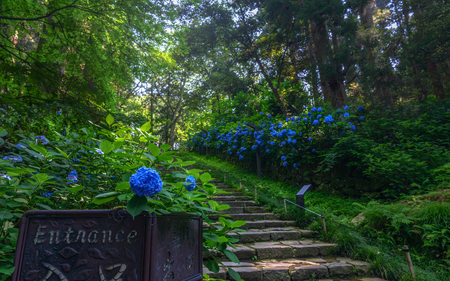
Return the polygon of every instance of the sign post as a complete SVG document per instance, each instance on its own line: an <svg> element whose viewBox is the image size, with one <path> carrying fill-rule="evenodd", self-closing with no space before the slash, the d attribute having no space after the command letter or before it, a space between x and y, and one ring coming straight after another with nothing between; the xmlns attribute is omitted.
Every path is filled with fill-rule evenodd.
<svg viewBox="0 0 450 281"><path fill-rule="evenodd" d="M49 211L27 211L22 218L14 265L16 269L12 276L12 281L27 280L51 280L70 281L74 280L107 281L128 280L132 281L163 280L202 280L202 219L197 217L186 215L166 215L158 216L145 212L134 218L124 210L73 210Z"/></svg>

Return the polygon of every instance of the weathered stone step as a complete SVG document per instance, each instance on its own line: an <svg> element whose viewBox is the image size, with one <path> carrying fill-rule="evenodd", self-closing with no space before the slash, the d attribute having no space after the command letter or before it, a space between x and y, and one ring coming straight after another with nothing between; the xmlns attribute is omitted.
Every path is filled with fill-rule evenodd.
<svg viewBox="0 0 450 281"><path fill-rule="evenodd" d="M234 233L231 233L230 236L239 239L239 243L250 243L268 241L291 240L300 240L302 237L302 232L288 228L284 230L282 229L255 229L253 230L249 229L248 232L243 232L238 234Z"/></svg>
<svg viewBox="0 0 450 281"><path fill-rule="evenodd" d="M229 195L231 196L225 195L221 195L213 197L214 200L219 201L246 201L250 199L250 197L248 196L237 196Z"/></svg>
<svg viewBox="0 0 450 281"><path fill-rule="evenodd" d="M250 221L263 220L278 220L280 216L278 214L268 213L241 213L239 214L229 214L231 220L235 221L238 220ZM219 219L217 215L213 215L209 216L211 219L215 220Z"/></svg>
<svg viewBox="0 0 450 281"><path fill-rule="evenodd" d="M228 246L228 250L232 251L241 261L256 259L260 260L265 259L278 259L301 258L310 258L320 256L328 256L334 254L337 248L335 244L317 242L307 239L303 240L290 240L275 242L257 242L250 244L236 244L236 250Z"/></svg>
<svg viewBox="0 0 450 281"><path fill-rule="evenodd" d="M249 206L243 207L245 206L241 206L239 207L230 207L229 209L220 211L220 213L229 214L249 213L259 213L264 212L266 211L264 207L256 206ZM227 204L226 201L225 204Z"/></svg>
<svg viewBox="0 0 450 281"><path fill-rule="evenodd" d="M245 201L228 201L214 200L218 203L223 204L227 204L231 206L231 207L248 206L256 206L256 202L254 201L249 201L251 200Z"/></svg>
<svg viewBox="0 0 450 281"><path fill-rule="evenodd" d="M379 278L362 277L368 273L370 267L370 263L353 260L346 258L341 258L344 260L339 260L339 258L333 259L312 258L306 259L293 259L275 260L249 261L238 264L231 262L225 262L218 274L209 271L208 269L204 268L203 272L213 278L228 280L233 280L228 273L228 268L232 268L239 273L241 278L247 281L298 281L311 280L330 281L334 280L371 281L387 281Z"/></svg>
<svg viewBox="0 0 450 281"><path fill-rule="evenodd" d="M215 193L218 194L215 198L217 198L221 196L244 196L242 192L229 192L227 191L223 193Z"/></svg>

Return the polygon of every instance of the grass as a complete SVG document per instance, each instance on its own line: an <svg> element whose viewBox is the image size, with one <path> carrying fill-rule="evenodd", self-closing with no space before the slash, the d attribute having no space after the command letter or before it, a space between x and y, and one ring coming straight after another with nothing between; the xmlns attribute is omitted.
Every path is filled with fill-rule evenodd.
<svg viewBox="0 0 450 281"><path fill-rule="evenodd" d="M377 231L367 232L356 231L352 219L364 211L371 199L345 198L314 190L308 191L305 195L305 206L318 214L325 214L327 229L327 234L323 234L320 217L309 212L305 212L288 203L287 207L288 213L284 212L283 196L292 202L296 202L295 196L301 187L292 185L267 178L260 179L255 175L217 158L184 151L179 151L179 155L187 159L197 161L197 166L209 171L213 177L223 180L225 175L227 184L238 189L250 196L254 196L255 185L257 190L257 202L265 206L271 211L280 214L283 219L295 220L299 226L314 230L320 239L338 244L341 254L357 259L371 262L371 273L393 281L397 280L402 281L413 280L408 269L404 254L401 250L401 245L396 245L386 239L387 235L373 235ZM450 280L450 271L436 261L417 254L412 250L412 256L417 281L443 281ZM441 219L442 214L447 215L447 205L430 207L428 211L424 208L417 211L425 221L430 222L434 219ZM388 206L394 210L400 209L426 199L426 194L419 197L409 198L405 201L397 202L398 206ZM442 199L442 194L431 194L430 196Z"/></svg>

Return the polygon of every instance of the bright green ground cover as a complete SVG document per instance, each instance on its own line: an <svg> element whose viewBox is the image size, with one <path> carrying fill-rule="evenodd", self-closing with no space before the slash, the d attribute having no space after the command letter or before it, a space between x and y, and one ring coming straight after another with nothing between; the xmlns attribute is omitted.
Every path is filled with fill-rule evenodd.
<svg viewBox="0 0 450 281"><path fill-rule="evenodd" d="M450 191L431 192L425 195L417 196L406 196L399 201L388 204L366 198L357 199L337 196L324 192L312 190L307 192L305 202L308 208L318 213L324 213L326 217L328 233L324 236L318 216L307 212L302 214L296 207L288 204L288 213L284 215L283 196L295 203L295 195L300 188L284 182L280 182L264 177L260 181L256 175L248 172L234 165L214 157L183 151L178 152L188 159L196 160L200 168L209 169L213 176L222 179L225 174L227 183L238 188L240 178L243 190L254 197L254 186L257 186L258 202L275 212L280 213L284 218L297 220L299 226L316 230L320 238L337 243L343 253L358 259L370 261L373 266L371 271L390 280L411 280L401 247L406 244L410 247L415 268L417 280L449 280L450 272L448 268L448 237L450 204L446 202L450 196ZM359 224L351 222L357 215L363 213L364 219Z"/></svg>

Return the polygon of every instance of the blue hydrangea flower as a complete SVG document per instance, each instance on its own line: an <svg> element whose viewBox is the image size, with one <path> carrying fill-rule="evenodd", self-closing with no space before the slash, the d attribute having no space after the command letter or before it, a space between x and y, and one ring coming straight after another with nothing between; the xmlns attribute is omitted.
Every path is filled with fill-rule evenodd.
<svg viewBox="0 0 450 281"><path fill-rule="evenodd" d="M292 151L295 151L297 149L294 147L293 146Z"/></svg>
<svg viewBox="0 0 450 281"><path fill-rule="evenodd" d="M319 114L317 117L317 119L321 119L322 117L323 116Z"/></svg>
<svg viewBox="0 0 450 281"><path fill-rule="evenodd" d="M347 124L351 126L353 124L351 122L347 122L349 123Z"/></svg>
<svg viewBox="0 0 450 281"><path fill-rule="evenodd" d="M329 115L325 117L324 122L326 124L328 124L334 121L334 118L333 120L332 115Z"/></svg>
<svg viewBox="0 0 450 281"><path fill-rule="evenodd" d="M312 141L312 137L310 137L309 136L308 141Z"/></svg>
<svg viewBox="0 0 450 281"><path fill-rule="evenodd" d="M36 137L36 142L42 142L43 145L45 145L49 143L49 140L43 135L39 135L37 136Z"/></svg>
<svg viewBox="0 0 450 281"><path fill-rule="evenodd" d="M0 172L0 178L4 178L8 180L11 180L11 176L10 178L6 173L7 172Z"/></svg>
<svg viewBox="0 0 450 281"><path fill-rule="evenodd" d="M243 155L239 155L239 160L241 160L245 157Z"/></svg>
<svg viewBox="0 0 450 281"><path fill-rule="evenodd" d="M286 122L289 122L290 119L288 118L286 118Z"/></svg>
<svg viewBox="0 0 450 281"><path fill-rule="evenodd" d="M283 156L280 158L284 161L286 158L287 157Z"/></svg>
<svg viewBox="0 0 450 281"><path fill-rule="evenodd" d="M263 112L260 112L260 115L263 115Z"/></svg>
<svg viewBox="0 0 450 281"><path fill-rule="evenodd" d="M318 120L314 120L312 124L314 126L315 126L319 125L319 121Z"/></svg>
<svg viewBox="0 0 450 281"><path fill-rule="evenodd" d="M288 164L288 162L286 160L284 163L283 161L283 165L285 168Z"/></svg>
<svg viewBox="0 0 450 281"><path fill-rule="evenodd" d="M9 160L12 162L10 163L22 162L22 158L19 156L11 155L7 155L9 156L6 156L2 159L5 160Z"/></svg>
<svg viewBox="0 0 450 281"><path fill-rule="evenodd" d="M292 141L293 140L289 138L288 141L288 143L291 143Z"/></svg>
<svg viewBox="0 0 450 281"><path fill-rule="evenodd" d="M315 153L317 151L314 149L312 149L312 152Z"/></svg>
<svg viewBox="0 0 450 281"><path fill-rule="evenodd" d="M266 149L266 153L269 153L270 151L270 149Z"/></svg>
<svg viewBox="0 0 450 281"><path fill-rule="evenodd" d="M294 163L293 166L295 168L297 168L297 163Z"/></svg>
<svg viewBox="0 0 450 281"><path fill-rule="evenodd" d="M186 182L190 183L190 184L185 186L185 189L188 191L192 191L194 190L196 186L196 182L194 177L191 175L186 178Z"/></svg>
<svg viewBox="0 0 450 281"><path fill-rule="evenodd" d="M48 192L44 192L42 195L45 197L49 197L53 195L53 193Z"/></svg>
<svg viewBox="0 0 450 281"><path fill-rule="evenodd" d="M345 106L344 109L344 110L348 110L349 108L349 106Z"/></svg>
<svg viewBox="0 0 450 281"><path fill-rule="evenodd" d="M357 108L358 111L362 111L364 108L365 107L361 106Z"/></svg>
<svg viewBox="0 0 450 281"><path fill-rule="evenodd" d="M153 196L162 191L163 183L158 172L151 168L142 167L137 170L136 174L133 174L130 178L130 186L134 193L140 197L145 196Z"/></svg>
<svg viewBox="0 0 450 281"><path fill-rule="evenodd" d="M252 148L252 150L255 150L259 147L257 145L253 145Z"/></svg>
<svg viewBox="0 0 450 281"><path fill-rule="evenodd" d="M269 113L268 118L271 118L273 116L270 114Z"/></svg>
<svg viewBox="0 0 450 281"><path fill-rule="evenodd" d="M310 110L313 112L317 111L317 109L318 108L314 107Z"/></svg>
<svg viewBox="0 0 450 281"><path fill-rule="evenodd" d="M295 121L295 117L291 117L291 121Z"/></svg>
<svg viewBox="0 0 450 281"><path fill-rule="evenodd" d="M351 130L355 130L356 129L354 124L353 126L352 124L351 129Z"/></svg>
<svg viewBox="0 0 450 281"><path fill-rule="evenodd" d="M104 154L101 149L96 148L95 150L98 154L103 155L104 155ZM95 153L93 151L89 151L91 153Z"/></svg>
<svg viewBox="0 0 450 281"><path fill-rule="evenodd" d="M341 113L341 109L337 109L338 114L340 111Z"/></svg>
<svg viewBox="0 0 450 281"><path fill-rule="evenodd" d="M320 106L317 110L318 112L322 112L322 108Z"/></svg>
<svg viewBox="0 0 450 281"><path fill-rule="evenodd" d="M60 109L57 113L59 117L61 115L61 111Z"/></svg>
<svg viewBox="0 0 450 281"><path fill-rule="evenodd" d="M344 115L344 119L345 118L349 117L350 114L346 112Z"/></svg>
<svg viewBox="0 0 450 281"><path fill-rule="evenodd" d="M72 171L71 171L67 177L67 179L70 181L66 182L69 184L78 182L78 176L76 171L74 170Z"/></svg>
<svg viewBox="0 0 450 281"><path fill-rule="evenodd" d="M307 118L303 118L303 121L306 122L309 120Z"/></svg>
<svg viewBox="0 0 450 281"><path fill-rule="evenodd" d="M293 139L292 142L292 144L296 144L297 140L295 139Z"/></svg>
<svg viewBox="0 0 450 281"><path fill-rule="evenodd" d="M365 117L364 116L360 116L359 119L359 120L364 121L365 119Z"/></svg>
<svg viewBox="0 0 450 281"><path fill-rule="evenodd" d="M272 141L270 143L272 146L276 144L274 143L276 142Z"/></svg>

